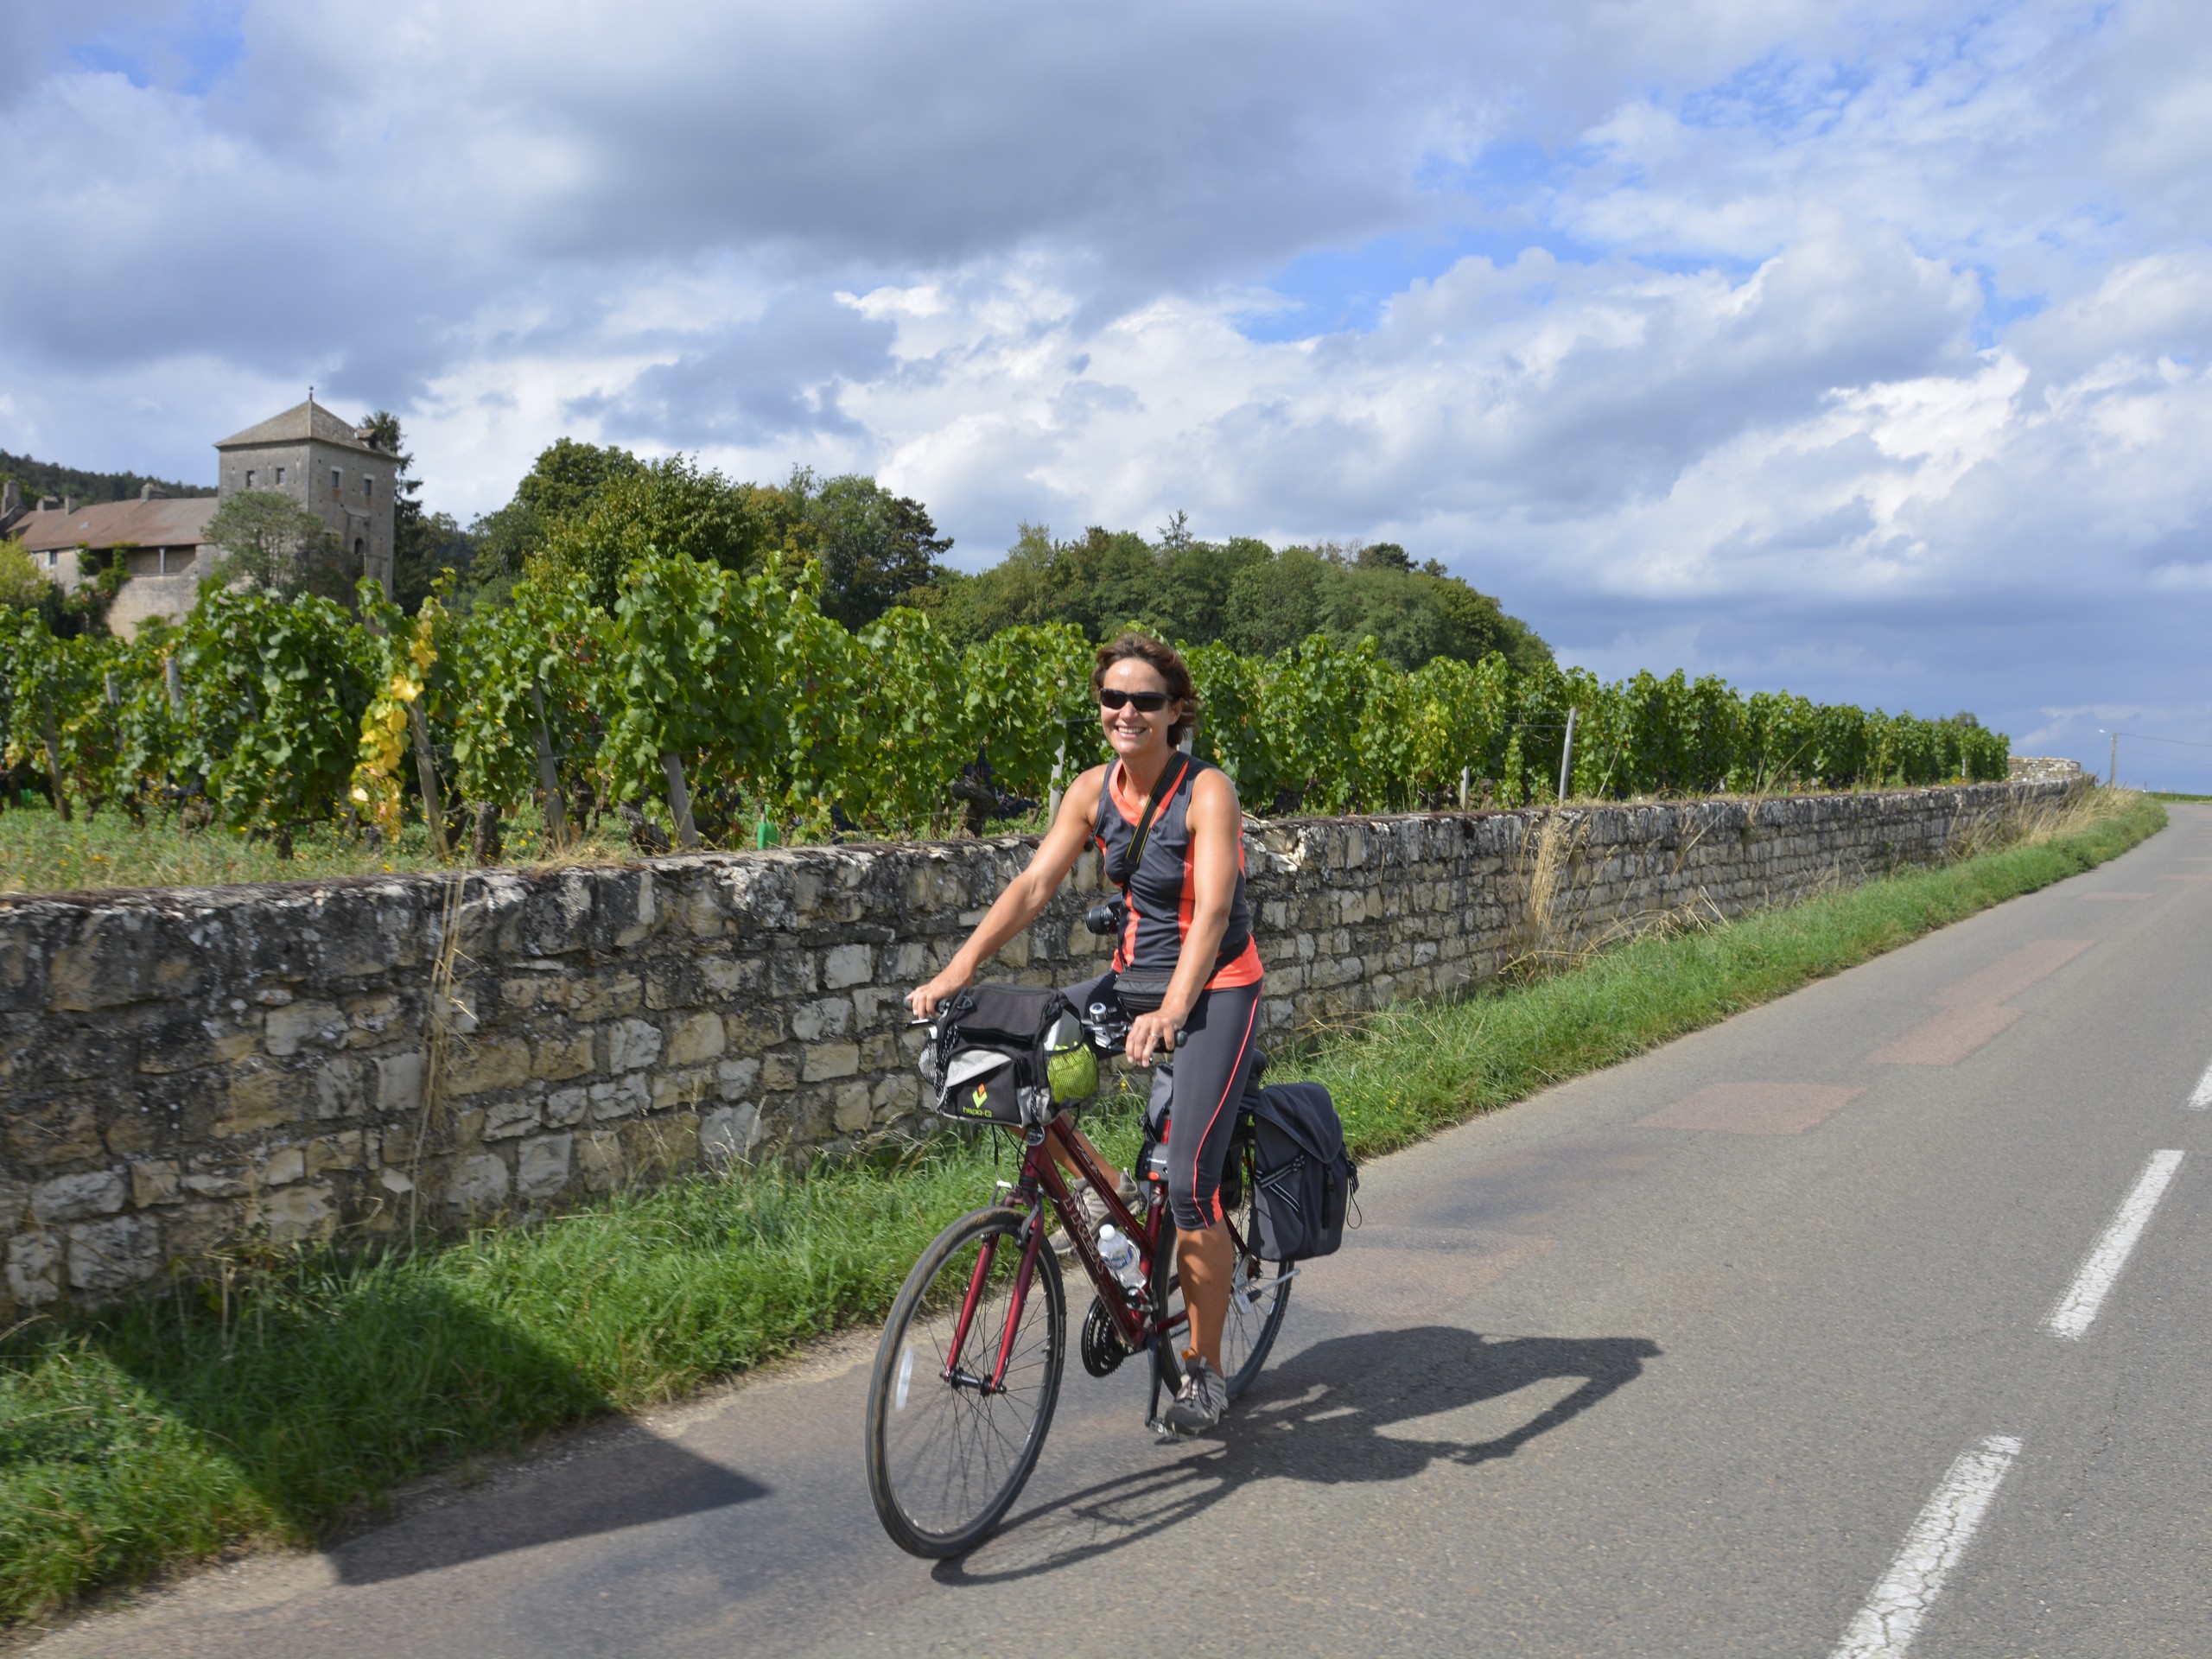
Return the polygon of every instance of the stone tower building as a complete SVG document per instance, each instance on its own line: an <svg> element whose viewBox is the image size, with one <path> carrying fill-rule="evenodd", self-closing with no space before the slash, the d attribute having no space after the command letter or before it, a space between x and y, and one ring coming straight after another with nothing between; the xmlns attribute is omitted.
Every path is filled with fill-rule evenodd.
<svg viewBox="0 0 2212 1659"><path fill-rule="evenodd" d="M354 568L391 590L393 573L397 457L371 445L359 430L310 397L304 403L219 442L218 501L243 490L277 491L289 496L322 518L355 562Z"/></svg>

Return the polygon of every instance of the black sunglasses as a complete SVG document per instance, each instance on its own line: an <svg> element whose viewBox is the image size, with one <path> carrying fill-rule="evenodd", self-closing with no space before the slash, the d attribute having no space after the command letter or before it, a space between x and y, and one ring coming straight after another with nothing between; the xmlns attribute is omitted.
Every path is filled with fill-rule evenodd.
<svg viewBox="0 0 2212 1659"><path fill-rule="evenodd" d="M1133 705L1140 713L1149 714L1160 712L1173 699L1165 693L1144 691L1132 693L1109 688L1098 691L1097 699L1102 707L1110 711L1116 711L1127 705Z"/></svg>

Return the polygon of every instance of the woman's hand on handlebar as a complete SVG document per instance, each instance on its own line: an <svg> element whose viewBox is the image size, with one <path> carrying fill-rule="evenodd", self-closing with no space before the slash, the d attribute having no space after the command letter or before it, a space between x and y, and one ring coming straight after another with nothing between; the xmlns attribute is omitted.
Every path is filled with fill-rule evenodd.
<svg viewBox="0 0 2212 1659"><path fill-rule="evenodd" d="M1139 1065L1150 1065L1157 1054L1172 1055L1181 1026L1187 1015L1172 1014L1165 1008L1139 1015L1130 1024L1125 1051L1131 1062Z"/></svg>
<svg viewBox="0 0 2212 1659"><path fill-rule="evenodd" d="M910 993L907 1001L911 1013L918 1020L925 1020L934 1019L940 1006L973 982L973 974L962 974L954 968L949 968L931 981Z"/></svg>

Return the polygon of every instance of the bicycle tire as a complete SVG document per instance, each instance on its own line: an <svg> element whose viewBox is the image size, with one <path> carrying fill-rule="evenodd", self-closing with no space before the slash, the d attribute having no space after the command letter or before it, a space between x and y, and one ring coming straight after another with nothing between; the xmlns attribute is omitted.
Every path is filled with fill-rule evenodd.
<svg viewBox="0 0 2212 1659"><path fill-rule="evenodd" d="M1239 1201L1232 1207L1224 1203L1224 1216L1236 1248L1230 1303L1223 1332L1224 1377L1229 1399L1235 1402L1257 1376L1281 1332L1291 1287L1286 1264L1264 1262L1256 1255L1255 1181L1253 1147L1249 1136L1241 1134L1232 1144L1231 1155L1241 1167L1224 1173L1224 1188L1233 1186ZM1163 1328L1163 1336L1154 1344L1154 1360L1163 1388L1172 1395L1184 1380L1179 1340L1163 1327L1180 1306L1179 1277L1176 1265L1177 1234L1170 1218L1155 1246L1150 1281L1154 1319Z"/></svg>
<svg viewBox="0 0 2212 1659"><path fill-rule="evenodd" d="M900 1547L918 1556L940 1560L973 1548L999 1523L1034 1469L1057 1403L1066 1351L1065 1296L1059 1265L1050 1250L1040 1250L1002 1392L993 1395L943 1379L956 1357L946 1351L982 1248L994 1246L992 1263L962 1352L971 1375L988 1375L995 1367L1020 1255L1025 1213L1001 1207L973 1212L952 1224L933 1241L913 1267L893 1306L874 1363L865 1420L869 1491L886 1530Z"/></svg>

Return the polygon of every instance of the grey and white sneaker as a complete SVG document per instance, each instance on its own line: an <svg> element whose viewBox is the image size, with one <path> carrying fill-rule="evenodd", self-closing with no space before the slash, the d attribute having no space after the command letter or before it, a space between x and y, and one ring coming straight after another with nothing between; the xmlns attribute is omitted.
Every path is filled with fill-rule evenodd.
<svg viewBox="0 0 2212 1659"><path fill-rule="evenodd" d="M1110 1215L1105 1203L1088 1181L1076 1182L1078 1207L1084 1224L1094 1238ZM1120 1178L1117 1195L1131 1213L1141 1215L1141 1198L1131 1177L1124 1172ZM1048 1234L1047 1242L1054 1253L1065 1258L1074 1255L1074 1243L1065 1230L1057 1226Z"/></svg>
<svg viewBox="0 0 2212 1659"><path fill-rule="evenodd" d="M1161 1414L1161 1426L1178 1434L1202 1433L1217 1427L1228 1405L1225 1382L1219 1372L1202 1357L1186 1353L1184 1357L1185 1377L1175 1398Z"/></svg>

